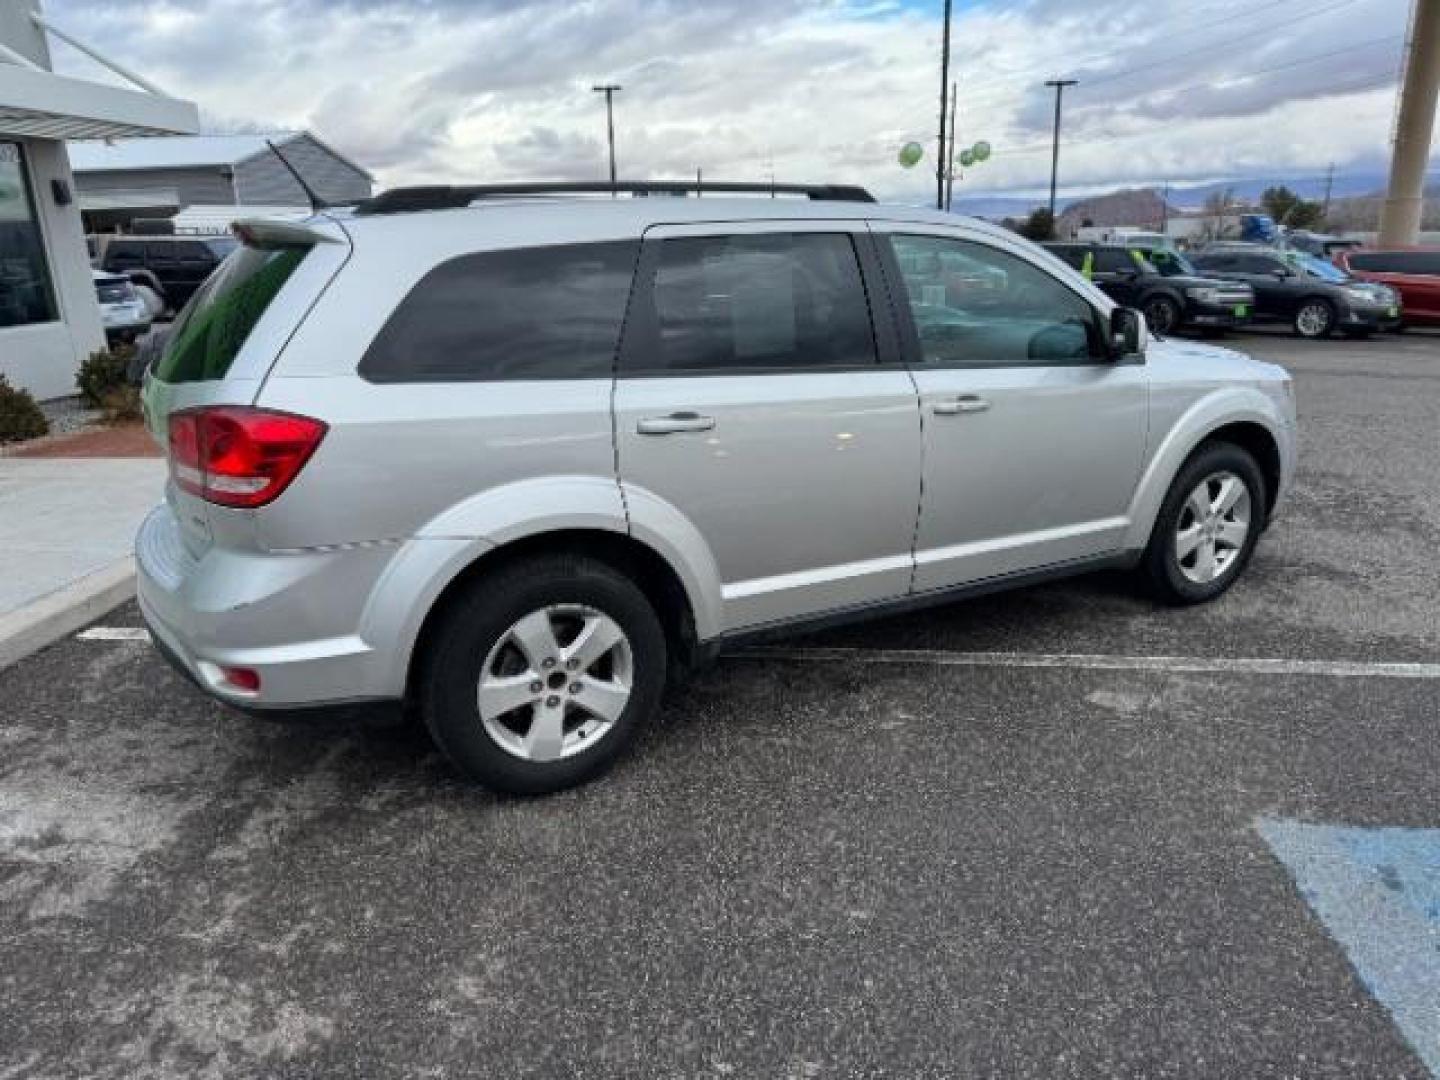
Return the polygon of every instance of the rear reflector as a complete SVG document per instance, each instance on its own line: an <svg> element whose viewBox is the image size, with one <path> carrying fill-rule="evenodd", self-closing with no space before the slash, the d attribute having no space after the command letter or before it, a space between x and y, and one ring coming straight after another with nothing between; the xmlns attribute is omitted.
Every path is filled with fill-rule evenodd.
<svg viewBox="0 0 1440 1080"><path fill-rule="evenodd" d="M235 689L247 692L259 692L261 681L259 673L253 669L238 667L219 666L219 670L225 682Z"/></svg>
<svg viewBox="0 0 1440 1080"><path fill-rule="evenodd" d="M323 422L304 416L245 406L213 406L172 412L168 421L170 466L175 483L183 490L218 505L251 509L271 502L283 492L317 448L328 428Z"/></svg>

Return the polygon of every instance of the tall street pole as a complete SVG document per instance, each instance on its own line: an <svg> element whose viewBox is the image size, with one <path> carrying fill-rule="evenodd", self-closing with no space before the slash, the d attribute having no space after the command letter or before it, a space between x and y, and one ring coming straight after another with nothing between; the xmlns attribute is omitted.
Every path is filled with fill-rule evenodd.
<svg viewBox="0 0 1440 1080"><path fill-rule="evenodd" d="M944 209L948 212L952 210L953 200L953 184L955 176L956 132L956 118L958 94L958 85L952 81L950 89L949 145Z"/></svg>
<svg viewBox="0 0 1440 1080"><path fill-rule="evenodd" d="M605 94L607 121L607 134L609 161L609 174L612 196L617 193L617 180L613 110L613 94L623 88L617 84L605 84L592 87L592 91Z"/></svg>
<svg viewBox="0 0 1440 1080"><path fill-rule="evenodd" d="M1077 80L1072 79L1064 80L1047 80L1045 86L1055 88L1055 104L1052 149L1052 168L1049 197L1049 212L1053 223L1055 215L1058 168L1059 142L1063 92L1066 87L1077 85Z"/></svg>
<svg viewBox="0 0 1440 1080"><path fill-rule="evenodd" d="M1437 89L1440 85L1440 0L1414 0L1407 54L1399 102L1387 197L1382 209L1378 242L1379 246L1410 245L1416 242L1422 218L1424 182L1436 110Z"/></svg>
<svg viewBox="0 0 1440 1080"><path fill-rule="evenodd" d="M937 210L943 210L945 206L945 190L947 159L946 149L947 145L946 133L947 117L947 92L949 88L949 67L952 0L944 0L944 18L942 42L942 57L939 108L939 133L936 163L937 195Z"/></svg>

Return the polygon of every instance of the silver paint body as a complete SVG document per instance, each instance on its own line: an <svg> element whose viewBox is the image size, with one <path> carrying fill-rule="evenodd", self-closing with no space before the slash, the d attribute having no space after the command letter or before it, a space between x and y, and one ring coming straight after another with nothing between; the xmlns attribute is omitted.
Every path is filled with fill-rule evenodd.
<svg viewBox="0 0 1440 1080"><path fill-rule="evenodd" d="M595 530L629 536L665 559L684 587L700 640L1145 548L1165 490L1187 455L1216 428L1240 420L1262 425L1280 446L1283 497L1295 467L1294 407L1285 371L1222 348L1149 339L1144 363L972 369L876 367L874 371L376 385L356 375L358 361L397 303L437 263L474 251L543 244L750 231L892 231L957 237L1002 249L1041 267L1107 315L1113 302L1056 258L1004 230L947 214L869 204L782 199L520 199L457 210L366 217L320 216L310 226L333 241L317 245L257 324L225 380L146 388L152 427L171 409L209 403L252 404L316 416L331 427L315 456L277 502L256 511L222 509L170 488L137 537L140 603L157 634L203 684L220 696L264 708L400 697L423 620L447 585L477 558L514 541L560 530ZM639 434L639 422L679 411L714 418L711 429L658 436ZM263 673L262 691L248 696L221 683L216 665L252 666ZM972 394L989 404L978 412L955 402Z"/></svg>

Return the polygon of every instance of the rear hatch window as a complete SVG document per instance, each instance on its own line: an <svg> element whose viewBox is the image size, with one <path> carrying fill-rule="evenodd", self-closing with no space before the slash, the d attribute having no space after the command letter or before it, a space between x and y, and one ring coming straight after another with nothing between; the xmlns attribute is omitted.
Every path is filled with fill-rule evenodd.
<svg viewBox="0 0 1440 1080"><path fill-rule="evenodd" d="M223 379L260 317L310 251L309 247L284 247L267 249L244 246L231 253L209 278L178 317L152 374L157 380L172 384Z"/></svg>

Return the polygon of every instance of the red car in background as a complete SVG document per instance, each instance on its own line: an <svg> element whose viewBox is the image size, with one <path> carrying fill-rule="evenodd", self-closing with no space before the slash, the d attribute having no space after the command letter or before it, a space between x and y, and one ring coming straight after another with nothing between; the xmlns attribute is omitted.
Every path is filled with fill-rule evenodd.
<svg viewBox="0 0 1440 1080"><path fill-rule="evenodd" d="M1358 279L1380 283L1395 289L1402 295L1404 325L1440 326L1440 248L1409 247L1378 249L1354 249L1337 252L1333 259L1335 265Z"/></svg>

